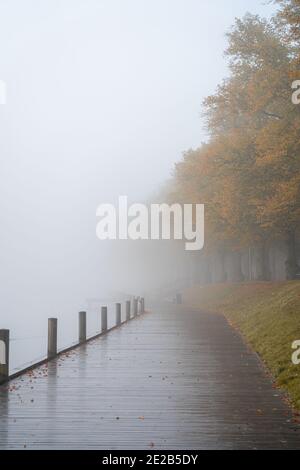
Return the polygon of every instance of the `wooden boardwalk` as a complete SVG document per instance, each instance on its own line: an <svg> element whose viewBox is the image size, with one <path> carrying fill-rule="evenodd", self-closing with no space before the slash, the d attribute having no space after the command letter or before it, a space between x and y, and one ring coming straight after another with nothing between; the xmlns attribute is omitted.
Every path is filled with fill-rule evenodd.
<svg viewBox="0 0 300 470"><path fill-rule="evenodd" d="M150 450L175 449L300 449L300 427L294 423L291 412L267 378L256 356L247 350L240 337L231 329L222 316L196 312L188 308L164 305L88 344L82 346L70 353L0 388L0 449L146 449Z"/></svg>

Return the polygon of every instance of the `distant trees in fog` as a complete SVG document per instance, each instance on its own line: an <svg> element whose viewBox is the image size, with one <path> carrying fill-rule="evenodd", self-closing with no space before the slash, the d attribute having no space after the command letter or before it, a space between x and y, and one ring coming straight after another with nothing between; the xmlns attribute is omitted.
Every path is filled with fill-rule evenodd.
<svg viewBox="0 0 300 470"><path fill-rule="evenodd" d="M286 265L287 278L294 279L299 271L296 250L296 239L300 224L300 107L292 103L292 82L300 77L299 63L300 51L300 0L283 0L277 16L270 21L248 14L242 19L237 19L228 35L228 47L226 51L231 75L220 84L215 94L205 99L204 112L210 139L198 149L187 151L175 169L172 188L169 192L169 200L174 201L204 203L206 207L206 252L220 252L229 251L235 252L256 244L260 246L263 269L262 277L267 279L269 270L267 252L270 241L278 239L286 241L288 249Z"/></svg>

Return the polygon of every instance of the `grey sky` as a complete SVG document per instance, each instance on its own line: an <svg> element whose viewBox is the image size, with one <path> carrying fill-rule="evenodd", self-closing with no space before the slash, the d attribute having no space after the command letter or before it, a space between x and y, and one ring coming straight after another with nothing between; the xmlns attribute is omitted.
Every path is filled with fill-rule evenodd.
<svg viewBox="0 0 300 470"><path fill-rule="evenodd" d="M66 168L72 165L74 173L79 169L82 180L92 178L91 186L101 186L106 194L116 189L124 193L130 192L134 183L138 193L145 188L143 179L147 179L147 187L155 188L157 183L167 177L173 162L179 158L183 150L199 144L204 137L199 116L203 97L212 92L226 73L225 64L222 54L225 46L224 34L236 16L242 16L247 10L264 14L270 12L270 7L261 0L44 0L1 0L0 5L0 74L9 84L9 108L1 111L1 122L7 122L5 141L12 139L15 153L34 162L39 161L37 171L62 165ZM134 167L136 178L127 170L130 165Z"/></svg>

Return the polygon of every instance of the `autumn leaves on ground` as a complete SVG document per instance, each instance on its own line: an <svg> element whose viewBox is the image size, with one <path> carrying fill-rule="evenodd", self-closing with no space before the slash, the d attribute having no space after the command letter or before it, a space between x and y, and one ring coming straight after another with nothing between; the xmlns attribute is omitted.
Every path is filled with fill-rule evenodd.
<svg viewBox="0 0 300 470"><path fill-rule="evenodd" d="M274 378L278 386L288 393L294 407L300 410L300 367L292 364L292 343L300 339L300 281L273 283L224 284L202 287L196 286L186 291L184 297L186 303L201 310L207 310L213 313L220 313L225 315L231 325L240 331L245 340L259 355Z"/></svg>

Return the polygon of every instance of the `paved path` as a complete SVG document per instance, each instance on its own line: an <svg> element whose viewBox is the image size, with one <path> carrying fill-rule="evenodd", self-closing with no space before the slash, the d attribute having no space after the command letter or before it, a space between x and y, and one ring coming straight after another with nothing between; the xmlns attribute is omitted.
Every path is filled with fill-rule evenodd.
<svg viewBox="0 0 300 470"><path fill-rule="evenodd" d="M300 428L295 425L290 411L274 389L261 367L255 355L249 352L238 335L231 329L222 316L197 312L187 308L165 305L84 346L65 356L53 361L48 365L13 381L7 386L0 387L0 449L14 448L41 449L193 449L261 449L300 448Z"/></svg>

